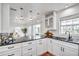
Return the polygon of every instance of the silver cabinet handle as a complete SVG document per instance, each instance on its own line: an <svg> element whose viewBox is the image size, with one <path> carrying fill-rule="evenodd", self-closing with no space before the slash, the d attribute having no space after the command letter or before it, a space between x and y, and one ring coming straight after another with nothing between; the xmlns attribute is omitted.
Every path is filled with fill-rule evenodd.
<svg viewBox="0 0 79 59"><path fill-rule="evenodd" d="M32 48L31 48L27 50L32 50Z"/></svg>
<svg viewBox="0 0 79 59"><path fill-rule="evenodd" d="M61 50L62 52L62 48L61 46Z"/></svg>
<svg viewBox="0 0 79 59"><path fill-rule="evenodd" d="M64 53L64 49L63 47L63 51Z"/></svg>
<svg viewBox="0 0 79 59"><path fill-rule="evenodd" d="M8 55L8 56L12 56L16 54L10 54L12 55Z"/></svg>
<svg viewBox="0 0 79 59"><path fill-rule="evenodd" d="M14 46L10 46L12 47L8 47L8 49L14 48Z"/></svg>

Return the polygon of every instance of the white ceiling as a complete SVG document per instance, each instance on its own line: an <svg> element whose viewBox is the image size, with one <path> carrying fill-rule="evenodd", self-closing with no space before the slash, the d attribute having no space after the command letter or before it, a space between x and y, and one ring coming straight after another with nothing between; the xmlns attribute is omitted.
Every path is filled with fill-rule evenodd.
<svg viewBox="0 0 79 59"><path fill-rule="evenodd" d="M30 18L30 12L28 11L32 10L32 18L38 18L40 15L40 17L46 13L46 12L51 11L53 10L58 11L67 7L64 6L68 6L69 7L75 4L76 3L10 3L11 7L12 8L17 9L19 12L19 10L21 7L24 8L24 15L26 18ZM37 13L40 13L38 17Z"/></svg>
<svg viewBox="0 0 79 59"><path fill-rule="evenodd" d="M27 11L31 9L32 10L37 11L35 10L44 11L42 10L46 11L55 10L57 11L65 8L65 6L71 6L75 4L76 3L10 3L11 7L16 8L16 9L21 7L25 7L23 8L27 10Z"/></svg>

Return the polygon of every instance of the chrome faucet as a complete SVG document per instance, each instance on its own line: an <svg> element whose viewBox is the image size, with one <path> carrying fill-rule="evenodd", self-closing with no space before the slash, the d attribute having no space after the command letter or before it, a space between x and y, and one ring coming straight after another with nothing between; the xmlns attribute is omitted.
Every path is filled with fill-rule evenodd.
<svg viewBox="0 0 79 59"><path fill-rule="evenodd" d="M65 34L69 33L68 36L68 41L72 41L72 36L71 36L69 31L66 31Z"/></svg>

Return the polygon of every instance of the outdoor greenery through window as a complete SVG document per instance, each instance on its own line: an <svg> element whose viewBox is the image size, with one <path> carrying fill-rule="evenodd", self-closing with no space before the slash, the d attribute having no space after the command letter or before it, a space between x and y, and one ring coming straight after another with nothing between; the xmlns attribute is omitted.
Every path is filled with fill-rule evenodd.
<svg viewBox="0 0 79 59"><path fill-rule="evenodd" d="M68 31L72 34L79 34L79 18L75 18L75 19L63 20L60 21L60 31L63 35L66 31Z"/></svg>

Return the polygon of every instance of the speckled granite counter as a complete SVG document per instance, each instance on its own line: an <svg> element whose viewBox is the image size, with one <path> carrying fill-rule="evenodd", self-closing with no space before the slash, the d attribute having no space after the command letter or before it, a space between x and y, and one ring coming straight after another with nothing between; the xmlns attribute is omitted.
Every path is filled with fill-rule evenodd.
<svg viewBox="0 0 79 59"><path fill-rule="evenodd" d="M51 38L57 40L70 43L74 44L78 44L79 46L79 43L74 41L69 41L65 40L68 38L62 37L58 37L54 36Z"/></svg>
<svg viewBox="0 0 79 59"><path fill-rule="evenodd" d="M53 39L61 41L70 43L79 45L79 43L77 43L72 41L68 41L64 40L67 38L62 37L58 37L54 36L50 39ZM16 42L9 44L0 45L0 46L4 46L14 44L25 42L27 42L37 40L43 39L45 38L40 38L38 39L32 39L23 41L17 42Z"/></svg>

